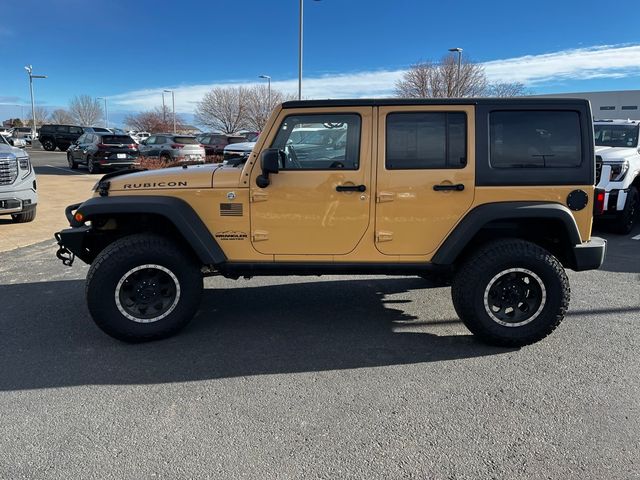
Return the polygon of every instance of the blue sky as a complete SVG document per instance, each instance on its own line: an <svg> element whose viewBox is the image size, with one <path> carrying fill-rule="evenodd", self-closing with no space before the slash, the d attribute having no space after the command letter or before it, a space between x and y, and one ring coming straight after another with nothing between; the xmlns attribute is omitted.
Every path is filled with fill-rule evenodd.
<svg viewBox="0 0 640 480"><path fill-rule="evenodd" d="M0 19L0 44L4 53L0 68L0 118L19 115L21 106L29 103L28 81L23 65L34 64L34 73L47 74L48 79L35 81L37 103L51 108L65 106L76 93L109 97L111 115L116 121L129 111L137 111L160 105L163 88L176 89L177 110L188 116L205 91L215 85L256 83L260 74L272 75L275 88L295 92L297 69L298 0L184 0L177 2L125 0L24 0L4 3ZM640 88L640 30L638 26L638 1L618 0L615 9L603 9L604 2L581 0L521 2L510 1L352 0L305 0L305 97L385 96L393 93L393 85L404 69L419 60L438 59L452 46L463 47L465 56L483 64L492 81L522 81L535 93L633 89Z"/></svg>

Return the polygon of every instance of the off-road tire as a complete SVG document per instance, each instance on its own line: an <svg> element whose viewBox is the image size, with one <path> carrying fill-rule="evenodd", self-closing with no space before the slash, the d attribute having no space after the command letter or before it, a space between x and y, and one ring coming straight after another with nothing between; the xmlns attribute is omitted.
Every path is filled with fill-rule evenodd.
<svg viewBox="0 0 640 480"><path fill-rule="evenodd" d="M67 155L67 159L69 168L74 170L78 168L78 166L77 162L74 161L71 154L69 152Z"/></svg>
<svg viewBox="0 0 640 480"><path fill-rule="evenodd" d="M41 144L44 150L49 151L54 151L56 147L56 145L54 141L50 139L46 139L41 141Z"/></svg>
<svg viewBox="0 0 640 480"><path fill-rule="evenodd" d="M191 255L184 252L182 247L168 238L151 234L134 234L117 240L100 253L93 263L88 273L85 292L89 310L93 319L99 328L112 337L127 342L141 342L169 337L184 327L196 313L202 296L203 278L198 261ZM122 305L118 305L118 285L132 269L150 265L156 265L169 270L179 283L179 293L175 307L163 318L145 324L128 318L122 312Z"/></svg>
<svg viewBox="0 0 640 480"><path fill-rule="evenodd" d="M87 164L88 172L91 174L96 174L100 172L100 167L93 162L93 158L90 154L87 158Z"/></svg>
<svg viewBox="0 0 640 480"><path fill-rule="evenodd" d="M612 228L616 233L625 234L630 234L640 214L640 194L638 190L635 186L631 186L627 194L627 198L625 204L624 209L615 220L615 222Z"/></svg>
<svg viewBox="0 0 640 480"><path fill-rule="evenodd" d="M539 341L551 333L562 321L569 305L570 297L570 290L568 278L561 263L552 254L535 244L517 239L506 239L488 243L472 254L466 259L456 273L452 288L452 299L455 310L468 329L482 341L492 345L511 347L520 347ZM487 300L489 288L500 274L509 275L506 270L517 269L531 272L541 281L545 292L537 314L530 322L519 326L504 326L493 319L490 315Z"/></svg>
<svg viewBox="0 0 640 480"><path fill-rule="evenodd" d="M15 223L27 223L33 221L36 217L36 208L32 209L22 213L14 214L11 215L12 221Z"/></svg>

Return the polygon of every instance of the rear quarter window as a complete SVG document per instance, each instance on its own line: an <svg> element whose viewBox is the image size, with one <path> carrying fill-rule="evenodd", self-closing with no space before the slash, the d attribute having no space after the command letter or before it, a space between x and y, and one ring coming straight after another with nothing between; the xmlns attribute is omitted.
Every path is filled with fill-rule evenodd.
<svg viewBox="0 0 640 480"><path fill-rule="evenodd" d="M582 162L581 134L580 119L578 112L565 111L497 111L490 114L489 124L490 144L490 163L493 168L575 168L580 166Z"/></svg>

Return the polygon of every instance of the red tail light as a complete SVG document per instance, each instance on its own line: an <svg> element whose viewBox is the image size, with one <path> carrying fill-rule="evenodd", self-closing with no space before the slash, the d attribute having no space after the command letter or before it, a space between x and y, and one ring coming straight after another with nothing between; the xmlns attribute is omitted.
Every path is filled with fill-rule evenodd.
<svg viewBox="0 0 640 480"><path fill-rule="evenodd" d="M594 202L593 215L601 215L604 213L605 205L605 190L601 189L595 189L594 198Z"/></svg>
<svg viewBox="0 0 640 480"><path fill-rule="evenodd" d="M138 149L138 145L136 144L131 144L127 146L129 147L127 148L136 150Z"/></svg>
<svg viewBox="0 0 640 480"><path fill-rule="evenodd" d="M172 143L171 148L176 149L180 149L184 147L184 145L182 144L173 144Z"/></svg>

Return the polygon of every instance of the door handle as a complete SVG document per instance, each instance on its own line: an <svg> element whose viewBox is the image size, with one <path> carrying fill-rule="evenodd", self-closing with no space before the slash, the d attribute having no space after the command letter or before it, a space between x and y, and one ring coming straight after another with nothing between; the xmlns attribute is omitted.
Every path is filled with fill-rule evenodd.
<svg viewBox="0 0 640 480"><path fill-rule="evenodd" d="M434 185L433 188L434 191L463 191L465 187L463 184L441 184L439 185Z"/></svg>
<svg viewBox="0 0 640 480"><path fill-rule="evenodd" d="M351 191L364 192L366 191L366 186L364 185L339 185L337 186L336 187L336 191L341 192Z"/></svg>

